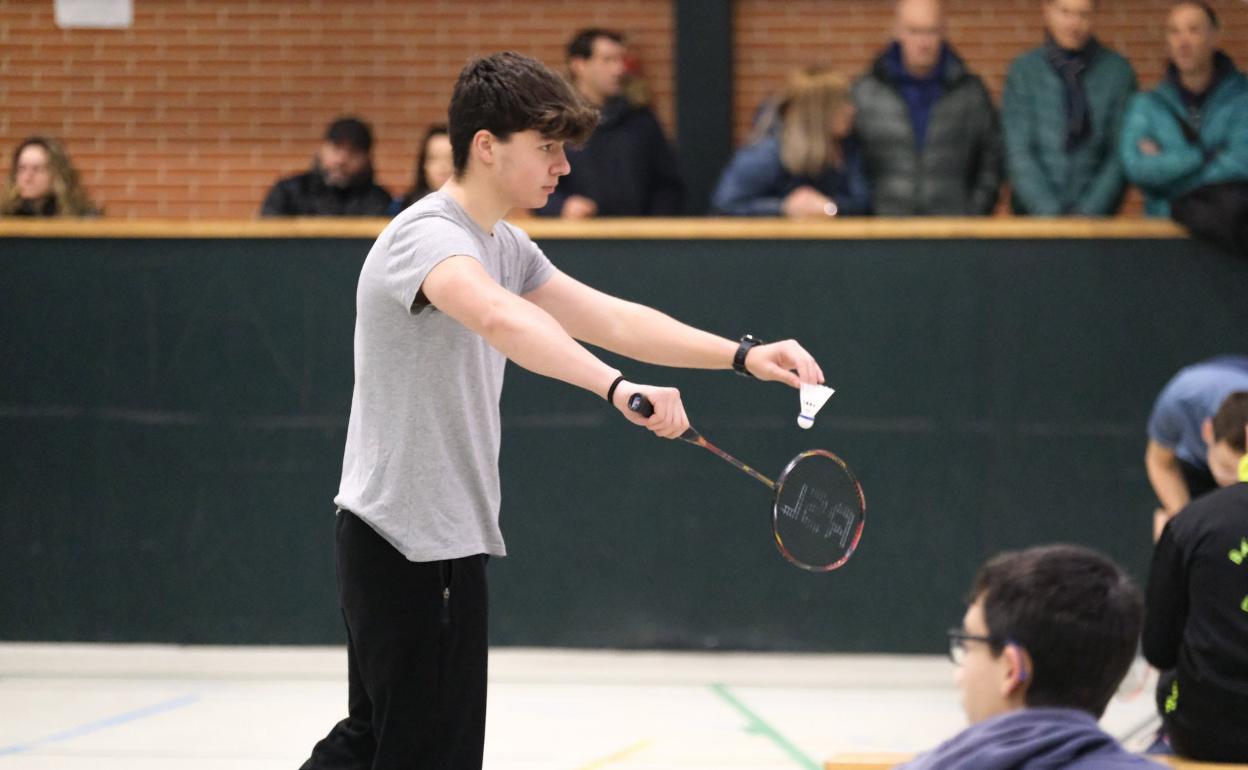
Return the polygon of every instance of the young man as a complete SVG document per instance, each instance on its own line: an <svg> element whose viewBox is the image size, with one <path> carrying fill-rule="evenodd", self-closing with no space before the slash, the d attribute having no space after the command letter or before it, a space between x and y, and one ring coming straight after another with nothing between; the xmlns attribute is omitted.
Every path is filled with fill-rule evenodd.
<svg viewBox="0 0 1248 770"><path fill-rule="evenodd" d="M1148 422L1148 441L1145 458L1147 474L1161 506L1155 515L1155 539L1166 521L1192 500L1203 494L1233 483L1235 478L1235 459L1243 450L1235 451L1236 432L1230 419L1220 421L1214 418L1234 392L1248 391L1248 356L1223 356L1185 367L1171 379L1159 394Z"/></svg>
<svg viewBox="0 0 1248 770"><path fill-rule="evenodd" d="M280 180L272 187L262 205L261 217L295 216L386 216L390 205L391 195L374 181L371 151L373 140L371 129L358 118L344 117L336 120L329 125L309 171Z"/></svg>
<svg viewBox="0 0 1248 770"><path fill-rule="evenodd" d="M602 216L678 216L683 210L684 186L674 154L655 115L648 107L631 103L622 93L626 69L624 36L612 30L593 28L577 32L567 47L567 62L572 83L584 100L601 111L601 121L583 147L569 149L567 154L572 169L538 214L574 219Z"/></svg>
<svg viewBox="0 0 1248 770"><path fill-rule="evenodd" d="M943 14L939 0L900 0L896 7L895 41L877 58L872 67L853 87L857 132L862 144L867 174L873 193L873 211L880 216L970 216L991 214L997 199L1001 177L1002 147L997 113L987 89L946 41Z"/></svg>
<svg viewBox="0 0 1248 770"><path fill-rule="evenodd" d="M1232 60L1217 47L1220 35L1218 19L1213 10L1203 2L1186 1L1173 4L1166 23L1166 39L1170 60L1165 80L1152 91L1136 95L1129 106L1120 142L1120 151L1128 179L1140 187L1145 195L1148 216L1170 217L1172 201L1196 188L1221 182L1248 181L1248 77L1239 71Z"/></svg>
<svg viewBox="0 0 1248 770"><path fill-rule="evenodd" d="M1068 770L1105 770L1158 768L1152 763L1128 752L1096 724L1134 658L1142 620L1142 601L1138 590L1116 564L1095 551L1072 545L1052 545L998 555L984 565L976 576L962 627L949 632L950 654L958 668L957 678L970 727L934 749L899 767L905 770L946 770L958 768L981 770L1022 770L1059 767Z"/></svg>
<svg viewBox="0 0 1248 770"><path fill-rule="evenodd" d="M1044 14L1047 32L1045 44L1018 57L1009 68L1004 91L1002 112L1008 172L1012 190L1011 205L1015 213L1038 216L1106 216L1115 213L1121 202L1126 182L1116 144L1126 106L1137 85L1133 69L1124 57L1101 44L1092 34L1097 0L1044 0Z"/></svg>
<svg viewBox="0 0 1248 770"><path fill-rule="evenodd" d="M1207 761L1248 762L1248 482L1248 392L1232 395L1213 421L1235 434L1237 482L1195 500L1167 523L1155 548L1148 584L1143 650L1148 661L1162 671L1157 690L1157 709L1163 718L1163 733L1172 750L1185 757Z"/></svg>
<svg viewBox="0 0 1248 770"><path fill-rule="evenodd" d="M364 262L357 290L355 381L340 490L338 495L337 558L341 605L348 633L349 715L318 743L304 768L455 768L481 767L486 697L487 624L486 559L506 555L499 527L500 398L505 361L583 388L607 399L623 417L666 438L678 437L689 425L677 390L630 382L575 341L580 340L634 359L662 365L737 371L795 386L823 381L816 361L793 340L761 345L748 336L740 343L699 331L647 307L602 294L558 271L524 233L501 219L511 208L539 208L569 170L563 144L588 135L597 118L562 78L530 58L505 52L472 62L462 71L451 98L449 120L455 175L449 183L402 212L381 234ZM646 420L628 409L627 400L637 392L649 397L655 413Z"/></svg>

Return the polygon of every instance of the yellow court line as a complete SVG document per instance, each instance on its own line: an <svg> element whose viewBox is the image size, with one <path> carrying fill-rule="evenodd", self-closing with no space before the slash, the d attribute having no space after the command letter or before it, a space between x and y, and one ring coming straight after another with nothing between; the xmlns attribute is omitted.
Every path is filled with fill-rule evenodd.
<svg viewBox="0 0 1248 770"><path fill-rule="evenodd" d="M648 747L653 743L653 739L644 739L629 746L600 759L595 760L577 769L578 770L597 770L609 766L638 753Z"/></svg>

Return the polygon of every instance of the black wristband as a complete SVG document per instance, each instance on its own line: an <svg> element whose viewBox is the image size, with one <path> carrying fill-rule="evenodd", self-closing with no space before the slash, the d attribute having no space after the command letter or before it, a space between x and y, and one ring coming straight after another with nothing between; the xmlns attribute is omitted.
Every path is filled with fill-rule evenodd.
<svg viewBox="0 0 1248 770"><path fill-rule="evenodd" d="M607 392L606 399L609 403L613 403L613 396L615 391L619 384L625 380L624 376L620 374L611 384Z"/></svg>

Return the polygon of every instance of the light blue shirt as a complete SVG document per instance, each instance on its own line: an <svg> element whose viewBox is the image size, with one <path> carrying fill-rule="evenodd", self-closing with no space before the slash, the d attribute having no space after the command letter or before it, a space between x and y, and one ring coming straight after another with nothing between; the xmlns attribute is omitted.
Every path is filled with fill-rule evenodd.
<svg viewBox="0 0 1248 770"><path fill-rule="evenodd" d="M1207 468L1207 447L1201 435L1201 426L1204 420L1212 418L1227 396L1237 391L1248 391L1248 356L1230 355L1212 359L1183 368L1169 382L1158 396L1148 423L1148 434L1151 439L1175 452L1178 459L1202 468Z"/></svg>

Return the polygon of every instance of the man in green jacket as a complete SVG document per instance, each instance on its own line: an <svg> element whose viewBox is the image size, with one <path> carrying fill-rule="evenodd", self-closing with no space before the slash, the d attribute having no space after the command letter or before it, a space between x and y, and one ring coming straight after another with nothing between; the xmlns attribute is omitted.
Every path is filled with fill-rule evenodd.
<svg viewBox="0 0 1248 770"><path fill-rule="evenodd" d="M1118 138L1127 102L1136 89L1136 76L1125 58L1099 43L1092 33L1096 0L1045 0L1046 44L1021 55L1011 64L1005 85L1002 110L1007 169L1012 187L1011 205L1015 213L1039 216L1105 216L1114 214L1120 205L1126 182L1117 150Z"/></svg>
<svg viewBox="0 0 1248 770"><path fill-rule="evenodd" d="M1140 187L1146 196L1146 211L1150 216L1169 217L1171 202L1184 194L1204 185L1235 181L1248 181L1248 80L1226 54L1217 49L1219 27L1216 14L1204 2L1177 2L1170 11L1166 33L1170 62L1165 80L1152 91L1138 94L1129 105L1120 142L1120 152L1128 179Z"/></svg>

